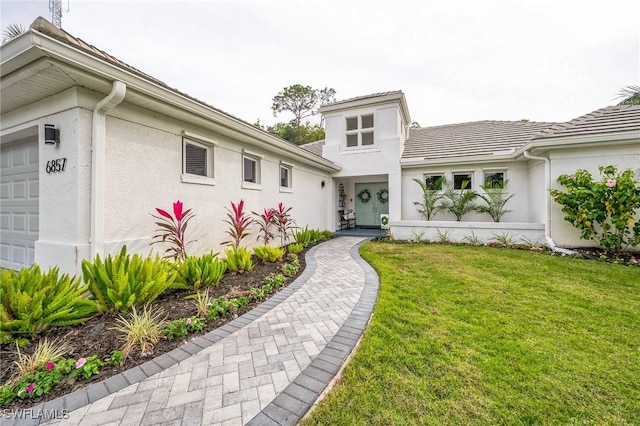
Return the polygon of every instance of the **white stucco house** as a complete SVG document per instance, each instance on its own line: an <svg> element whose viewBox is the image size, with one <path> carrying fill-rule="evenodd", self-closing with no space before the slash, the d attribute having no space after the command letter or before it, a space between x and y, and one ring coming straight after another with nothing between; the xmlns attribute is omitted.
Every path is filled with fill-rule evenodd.
<svg viewBox="0 0 640 426"><path fill-rule="evenodd" d="M379 227L384 216L396 238L410 238L418 232L431 239L439 229L448 229L458 241L471 233L488 240L497 232L511 232L535 240L568 247L583 244L577 231L563 221L559 207L553 205L548 194L558 175L584 167L596 173L599 165L613 164L621 168L631 167L640 176L640 107L607 107L566 123L544 123L487 121L411 129L408 104L402 91L385 92L332 103L321 108L326 124L326 140L298 147L174 89L39 18L26 33L0 46L0 96L0 266L15 269L35 262L46 268L57 264L64 272L79 273L82 259L115 252L124 244L133 252L148 253L155 227L151 215L157 206L169 210L173 201L180 200L197 214L189 226L195 241L189 251L195 254L220 250L227 225L223 222L229 202L244 199L249 210L259 211L282 202L291 208L298 225L337 230L350 210L357 226ZM445 214L430 222L423 221L413 204L422 194L414 179L430 179L443 175L455 183L466 178L475 190L488 178L507 180L514 197L509 207L514 210L495 225L488 216L472 215L457 223Z"/></svg>

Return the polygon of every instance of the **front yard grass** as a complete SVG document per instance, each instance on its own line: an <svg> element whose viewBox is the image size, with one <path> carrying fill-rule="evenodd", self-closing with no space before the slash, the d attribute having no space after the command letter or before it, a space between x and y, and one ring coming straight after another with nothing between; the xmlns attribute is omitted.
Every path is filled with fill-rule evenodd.
<svg viewBox="0 0 640 426"><path fill-rule="evenodd" d="M381 279L380 295L372 320L355 355L345 370L342 378L303 424L332 425L479 425L582 424L615 425L638 424L640 417L640 268L558 257L520 250L444 245L368 243L361 247L361 255L375 267Z"/></svg>

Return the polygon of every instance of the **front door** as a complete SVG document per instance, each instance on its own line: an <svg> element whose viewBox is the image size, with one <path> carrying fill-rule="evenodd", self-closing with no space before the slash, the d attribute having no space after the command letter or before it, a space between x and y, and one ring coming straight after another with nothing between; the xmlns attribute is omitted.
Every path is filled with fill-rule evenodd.
<svg viewBox="0 0 640 426"><path fill-rule="evenodd" d="M380 227L380 214L388 214L388 202L389 198L388 189L388 185L385 181L380 183L356 183L355 188L356 196L355 203L356 225L364 227Z"/></svg>

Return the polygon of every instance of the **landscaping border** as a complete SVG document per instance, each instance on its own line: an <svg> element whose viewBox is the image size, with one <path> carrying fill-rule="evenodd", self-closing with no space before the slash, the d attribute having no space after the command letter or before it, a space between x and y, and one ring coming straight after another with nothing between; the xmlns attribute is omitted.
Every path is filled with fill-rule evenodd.
<svg viewBox="0 0 640 426"><path fill-rule="evenodd" d="M359 247L371 239L366 239L353 246L350 250L350 255L363 270L365 275L364 286L359 300L343 325L327 345L316 357L281 393L246 425L253 426L296 425L311 408L329 385L336 379L360 340L371 317L379 293L379 277L373 268L359 255Z"/></svg>
<svg viewBox="0 0 640 426"><path fill-rule="evenodd" d="M75 391L69 394L24 410L18 410L0 419L0 426L18 425L25 426L36 425L54 420L60 420L50 417L55 413L59 414L75 410L141 381L182 361L230 335L234 332L256 320L278 305L306 283L316 270L317 266L314 255L319 244L308 250L305 255L306 266L304 270L293 282L269 299L248 312L222 326L203 335L192 339L173 350L132 368L101 381ZM34 418L25 418L29 416Z"/></svg>

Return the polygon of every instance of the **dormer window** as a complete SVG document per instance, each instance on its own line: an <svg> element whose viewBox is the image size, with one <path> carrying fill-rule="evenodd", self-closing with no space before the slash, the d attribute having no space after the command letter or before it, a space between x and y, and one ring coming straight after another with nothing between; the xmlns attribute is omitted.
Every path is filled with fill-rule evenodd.
<svg viewBox="0 0 640 426"><path fill-rule="evenodd" d="M374 145L375 140L374 137L374 117L373 113L346 118L346 144L347 148L370 146Z"/></svg>

